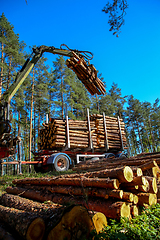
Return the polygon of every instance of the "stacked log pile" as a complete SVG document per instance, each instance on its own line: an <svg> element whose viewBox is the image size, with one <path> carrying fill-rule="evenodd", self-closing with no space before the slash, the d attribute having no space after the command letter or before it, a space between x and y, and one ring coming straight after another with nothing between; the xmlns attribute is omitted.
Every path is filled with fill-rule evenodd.
<svg viewBox="0 0 160 240"><path fill-rule="evenodd" d="M89 237L91 230L95 229L98 232L107 225L107 221L105 215L99 212L95 213L89 213L85 207L79 205L75 205L71 204L68 206L64 206L57 204L55 204L49 201L45 204L30 200L27 198L21 197L18 195L14 195L5 193L1 196L0 201L0 220L2 223L0 229L0 239L9 240L20 240L24 239L31 240L47 240L58 239L56 240L65 239L69 240L72 239L85 239Z"/></svg>
<svg viewBox="0 0 160 240"><path fill-rule="evenodd" d="M104 84L97 76L97 72L94 66L92 65L88 65L84 59L85 58L78 56L73 50L73 57L70 57L72 58L66 60L66 65L75 72L77 76L85 86L87 90L91 93L91 95L97 94L99 95L103 94L104 95L106 91L104 85Z"/></svg>
<svg viewBox="0 0 160 240"><path fill-rule="evenodd" d="M125 159L107 159L99 160L100 166L103 161L103 169L97 169L98 161L89 161L78 164L75 170L80 171L87 165L92 171L62 175L55 177L32 178L18 179L13 181L14 187L6 187L6 194L3 194L0 200L0 220L7 224L13 229L19 230L19 235L24 239L41 239L39 235L43 235L44 239L51 240L60 232L62 238L71 239L71 235L77 237L78 232L86 236L95 226L93 219L100 219L95 213L101 215L103 224L107 224L106 218L118 219L121 217L126 217L130 218L139 214L139 206L149 206L157 203L160 193L158 189L160 169L158 164L160 163L160 153L156 154L145 154ZM50 202L51 206L43 204L44 201ZM92 222L91 217L88 212L92 210ZM35 228L38 238L35 238ZM70 204L69 211L67 205ZM97 226L99 225L98 221Z"/></svg>
<svg viewBox="0 0 160 240"><path fill-rule="evenodd" d="M122 148L122 141L125 148L126 147L125 128L123 120L112 117L105 117L105 125L104 120L102 115L90 115L90 122L87 121L71 120L68 121L68 133L67 130L67 125L66 120L51 119L51 122L46 125L45 123L45 128L41 129L39 137L40 139L39 145L39 149L58 149L60 150L66 146L69 138L70 145L70 149L79 149L83 151L87 148L91 146L91 142L93 147L96 152L100 151L106 147L106 143L108 146L108 150L112 149L119 150Z"/></svg>
<svg viewBox="0 0 160 240"><path fill-rule="evenodd" d="M155 154L151 155L147 155L134 157L127 159L107 159L96 161L91 161L89 160L85 163L81 163L75 167L77 171L83 170L86 165L88 169L92 168L92 171L77 173L50 178L28 178L20 180L14 180L15 187L9 187L5 190L10 194L19 194L23 197L42 202L49 200L57 204L65 204L69 202L77 204L81 204L89 210L101 212L108 218L130 217L138 214L139 206L145 206L155 204L157 203L158 190L157 186L160 169L157 163L160 159L160 154ZM102 162L103 164L103 169L97 169L98 161L102 168ZM154 170L156 167L156 175Z"/></svg>

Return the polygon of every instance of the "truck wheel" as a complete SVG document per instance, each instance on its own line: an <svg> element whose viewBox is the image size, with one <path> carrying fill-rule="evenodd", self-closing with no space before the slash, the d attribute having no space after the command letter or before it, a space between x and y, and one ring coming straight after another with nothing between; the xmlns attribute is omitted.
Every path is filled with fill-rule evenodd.
<svg viewBox="0 0 160 240"><path fill-rule="evenodd" d="M69 168L69 159L63 154L61 154L57 156L54 161L54 167L56 171L67 171Z"/></svg>
<svg viewBox="0 0 160 240"><path fill-rule="evenodd" d="M105 153L105 158L115 157L116 156L112 153Z"/></svg>

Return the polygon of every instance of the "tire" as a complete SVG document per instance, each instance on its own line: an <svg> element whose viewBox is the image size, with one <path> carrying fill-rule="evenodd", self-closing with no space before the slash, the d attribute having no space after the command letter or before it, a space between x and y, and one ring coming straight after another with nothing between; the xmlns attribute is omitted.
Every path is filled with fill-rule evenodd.
<svg viewBox="0 0 160 240"><path fill-rule="evenodd" d="M54 161L54 166L55 170L59 172L63 171L67 171L69 169L69 165L70 165L68 157L63 154L61 154L57 156Z"/></svg>
<svg viewBox="0 0 160 240"><path fill-rule="evenodd" d="M124 154L121 154L119 158L122 160L123 159L124 159L128 157Z"/></svg>
<svg viewBox="0 0 160 240"><path fill-rule="evenodd" d="M105 156L105 158L115 157L116 156L112 153L106 153Z"/></svg>

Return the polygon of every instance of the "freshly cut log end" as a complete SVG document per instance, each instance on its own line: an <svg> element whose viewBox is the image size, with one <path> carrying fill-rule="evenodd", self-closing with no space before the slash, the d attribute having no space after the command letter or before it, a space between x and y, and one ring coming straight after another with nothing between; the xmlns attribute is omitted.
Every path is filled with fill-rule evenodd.
<svg viewBox="0 0 160 240"><path fill-rule="evenodd" d="M133 197L133 203L136 204L138 203L138 196L134 194Z"/></svg>
<svg viewBox="0 0 160 240"><path fill-rule="evenodd" d="M133 202L134 198L134 197L133 193L129 192L123 192L123 194L122 199L129 202Z"/></svg>
<svg viewBox="0 0 160 240"><path fill-rule="evenodd" d="M139 215L139 210L137 206L136 205L132 205L134 206L131 206L131 213L132 217L134 217Z"/></svg>
<svg viewBox="0 0 160 240"><path fill-rule="evenodd" d="M124 203L121 208L121 217L131 218L130 217L130 205L124 202Z"/></svg>
<svg viewBox="0 0 160 240"><path fill-rule="evenodd" d="M124 168L124 175L127 182L132 182L133 178L133 172L131 168L127 166Z"/></svg>
<svg viewBox="0 0 160 240"><path fill-rule="evenodd" d="M53 228L48 235L48 236L47 240L51 240L55 239L58 240L62 240L67 239L65 240L78 239L87 239L89 236L92 229L93 231L94 227L94 226L90 216L86 208L81 206L76 206L72 208L72 210L64 214L61 220L56 227Z"/></svg>
<svg viewBox="0 0 160 240"><path fill-rule="evenodd" d="M103 230L106 225L107 227L107 221L106 217L103 213L99 212L97 212L97 213L93 215L92 220L97 233L98 233Z"/></svg>
<svg viewBox="0 0 160 240"><path fill-rule="evenodd" d="M27 232L26 237L27 240L42 240L44 235L45 228L45 224L42 218L36 218L30 225Z"/></svg>

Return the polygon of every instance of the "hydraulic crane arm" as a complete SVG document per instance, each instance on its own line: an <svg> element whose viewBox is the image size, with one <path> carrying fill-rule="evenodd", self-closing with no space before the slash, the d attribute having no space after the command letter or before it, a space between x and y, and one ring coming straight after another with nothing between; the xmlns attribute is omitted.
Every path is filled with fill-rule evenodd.
<svg viewBox="0 0 160 240"><path fill-rule="evenodd" d="M72 50L60 49L53 47L42 46L44 45L41 46L33 49L33 51L31 55L26 61L22 68L21 69L18 73L15 80L11 86L9 88L2 96L1 102L9 104L12 98L20 87L37 62L41 57L44 52L49 52L49 53L61 55L71 57L73 56L73 54ZM81 55L78 51L74 50L78 55Z"/></svg>

